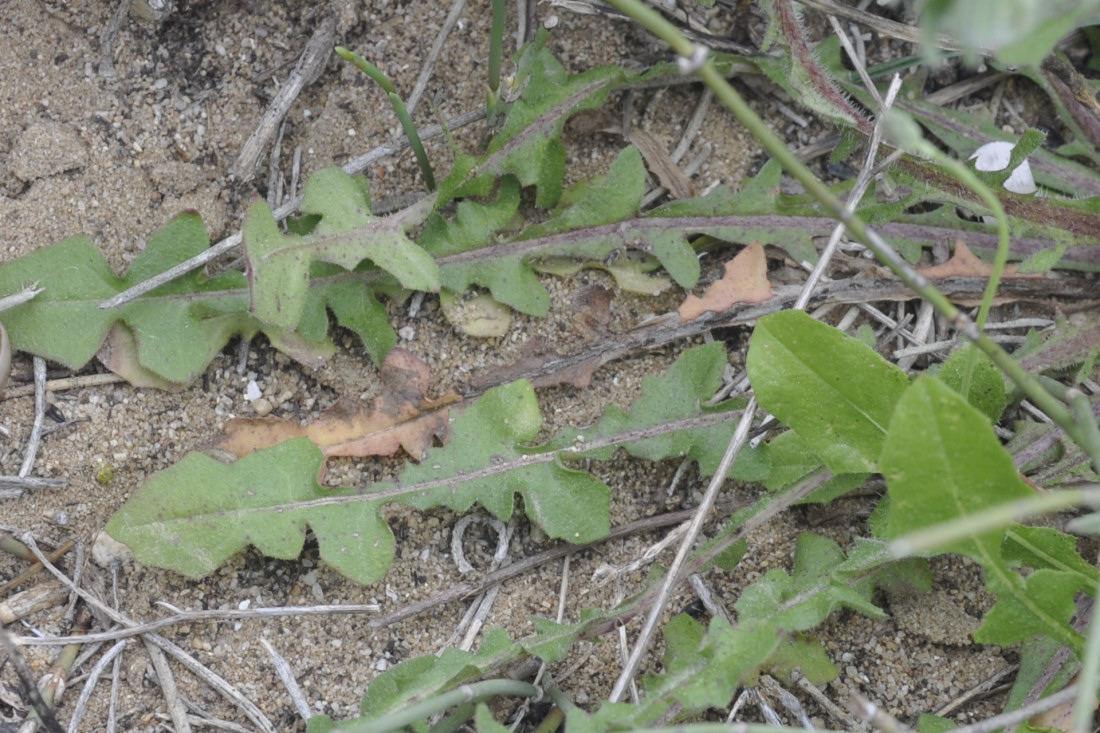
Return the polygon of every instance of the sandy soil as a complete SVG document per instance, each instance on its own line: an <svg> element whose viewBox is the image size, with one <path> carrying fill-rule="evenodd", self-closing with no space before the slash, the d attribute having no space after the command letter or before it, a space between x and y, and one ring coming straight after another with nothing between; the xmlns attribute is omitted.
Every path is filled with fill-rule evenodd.
<svg viewBox="0 0 1100 733"><path fill-rule="evenodd" d="M96 0L8 0L0 4L0 216L6 261L78 232L90 235L122 273L151 233L181 210L198 210L215 241L236 231L251 197L270 195L267 158L251 184L229 181L228 170L320 19L319 2L216 0L151 23L127 16L113 45L114 77L103 76L102 38L115 12L114 4ZM309 373L260 341L253 344L242 372L234 347L219 356L202 383L172 394L118 384L53 393L50 400L70 424L46 438L33 473L70 479L65 489L36 492L0 505L4 524L51 544L72 538L86 545L140 483L216 433L230 416L253 414L244 389L254 379L278 415L308 419L342 396L370 399L376 390L375 370L353 339L341 337L339 354L323 368ZM311 706L337 718L350 716L377 671L446 645L466 605L451 604L382 630L368 631L361 616L178 625L161 632L240 689L282 730L303 728L259 641L264 638L291 662ZM943 561L933 599L897 599L897 624L840 613L823 631L842 676L824 692L839 703L858 690L900 716L930 711L1009 664L1012 654L970 646L962 632L987 603L976 568ZM195 610L292 604L377 602L387 612L462 581L450 555L451 513L395 509L388 518L399 533L398 560L385 579L371 588L353 585L323 565L312 547L296 562L273 562L250 550L201 582L143 566L131 568L118 579L120 609L135 620L157 619L156 600ZM306 88L288 115L278 167L287 186L294 148L301 147L301 178L327 165L339 165L392 138L398 127L381 91L348 65L332 60L316 83ZM590 284L615 285L602 274L586 273L568 280L547 279L554 307L546 319L516 318L506 336L484 341L458 335L430 297L416 317L395 306L392 321L415 335L403 345L432 365L432 393L463 385L472 375L514 360L528 339L540 334L557 343L585 338L571 314L573 294ZM337 41L380 63L400 90L410 90L450 5L439 0L338 1ZM605 366L587 389L553 388L539 394L549 434L566 425L589 425L609 403L625 406L639 393L641 377L663 371L677 355L677 346ZM471 0L427 90L448 119L482 102L488 2ZM676 467L620 458L593 469L614 488L614 523L694 504L703 485L693 474L667 494ZM662 57L659 45L625 25L561 13L553 48L574 71L621 59L644 61ZM554 616L563 567L557 563L505 584L488 620L518 635L532 631L530 615ZM773 567L789 567L792 540L814 517L800 511L781 518L749 539L749 555L736 572L709 578L730 606L740 588ZM146 650L132 642L123 657L119 726L136 731L165 729L167 710ZM612 603L617 589L590 580L598 565L628 563L660 534L610 543L572 559L565 619L576 620L582 609ZM702 138L715 149L695 181L699 189L716 180L736 186L759 152L716 105L709 113ZM589 705L605 697L620 665L615 643L582 645L555 673L568 694ZM645 94L638 102L637 121L672 147L698 99L697 87ZM33 414L32 398L0 401L0 421L13 432L0 454L0 474L16 474ZM420 190L414 159L407 154L382 160L366 172L376 200ZM253 730L247 718L173 662L177 683L194 708ZM580 178L604 168L620 141L572 139L570 175ZM655 299L616 293L613 310L623 327L677 306L681 292ZM851 499L815 530L848 542L861 530L866 500ZM360 483L394 469L394 462L348 462L333 467L334 481ZM11 667L1 670L0 714L6 722L23 717ZM105 682L95 688L82 730L103 729L110 692ZM61 606L31 616L21 633L67 631ZM513 556L525 556L549 545L542 534L517 520ZM466 549L482 571L492 553L493 535L474 525ZM51 663L52 649L29 647L27 660L39 675ZM812 138L815 132L796 130L764 99L761 107L792 137ZM31 360L20 355L10 388L28 382ZM620 591L629 594L645 580L644 570L624 578ZM0 559L0 577L12 577L24 563ZM447 166L446 144L429 146L437 167ZM95 476L106 463L114 467L114 480L105 486ZM460 132L459 145L475 145L481 128ZM806 701L818 724L841 725ZM426 103L415 114L420 125L435 122ZM727 334L735 363L743 334ZM730 487L730 499L751 497L755 489ZM692 601L686 590L671 605L677 611ZM957 714L961 721L986 710L972 706ZM67 721L75 695L66 698L59 715Z"/></svg>

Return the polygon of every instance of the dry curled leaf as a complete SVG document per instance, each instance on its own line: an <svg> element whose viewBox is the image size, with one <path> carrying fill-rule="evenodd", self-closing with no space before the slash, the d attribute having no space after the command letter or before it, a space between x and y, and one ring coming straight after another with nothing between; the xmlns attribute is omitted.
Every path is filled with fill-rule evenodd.
<svg viewBox="0 0 1100 733"><path fill-rule="evenodd" d="M955 241L955 249L951 259L941 264L922 268L918 271L927 278L934 279L952 277L990 277L993 267L976 256L960 238ZM1017 265L1007 265L1004 271L1004 277L1036 277L1032 275L1019 275Z"/></svg>
<svg viewBox="0 0 1100 733"><path fill-rule="evenodd" d="M767 267L764 249L759 242L754 242L739 253L725 265L725 275L719 280L709 286L702 298L689 294L678 310L682 322L690 321L709 311L719 313L727 310L737 303L760 303L773 298L771 283L767 280Z"/></svg>
<svg viewBox="0 0 1100 733"><path fill-rule="evenodd" d="M343 399L310 424L303 426L282 418L241 418L230 420L215 447L242 457L256 450L267 448L294 438L306 436L320 448L326 460L332 456L361 457L376 455L392 455L401 447L415 460L420 460L435 440L445 441L449 434L449 405L459 399L452 391L434 403L425 399L430 377L429 366L410 352L395 348L389 352L380 370L381 393L375 398L371 412L355 401Z"/></svg>
<svg viewBox="0 0 1100 733"><path fill-rule="evenodd" d="M613 291L599 284L591 284L577 292L571 299L573 324L586 341L590 342L605 336L611 319L610 307L614 296Z"/></svg>

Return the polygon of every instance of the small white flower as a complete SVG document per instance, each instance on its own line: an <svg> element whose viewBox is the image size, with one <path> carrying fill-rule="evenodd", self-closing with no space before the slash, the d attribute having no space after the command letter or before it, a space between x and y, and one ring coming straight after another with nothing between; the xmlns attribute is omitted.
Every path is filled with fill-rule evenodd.
<svg viewBox="0 0 1100 733"><path fill-rule="evenodd" d="M980 171L987 172L992 172L1004 170L1010 162L1011 153L1015 146L1012 142L994 141L980 147L970 156L970 160L975 160L975 168ZM1009 191L1020 194L1032 194L1036 192L1037 188L1028 163L1025 159L1021 164L1014 169L1009 177L1004 183L1004 187Z"/></svg>

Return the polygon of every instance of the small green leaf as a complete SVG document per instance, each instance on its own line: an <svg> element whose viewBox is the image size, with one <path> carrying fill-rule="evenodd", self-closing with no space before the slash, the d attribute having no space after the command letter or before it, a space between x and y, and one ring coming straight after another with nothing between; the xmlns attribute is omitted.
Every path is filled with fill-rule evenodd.
<svg viewBox="0 0 1100 733"><path fill-rule="evenodd" d="M387 353L396 345L398 336L389 321L389 316L386 309L366 284L353 279L326 283L322 286L313 285L309 290L303 317L299 324L299 332L309 340L318 340L327 335L329 324L326 308L332 312L338 324L358 334L374 364L380 366ZM312 332L307 333L305 325L311 313L316 324ZM315 268L314 277L318 276Z"/></svg>
<svg viewBox="0 0 1100 733"><path fill-rule="evenodd" d="M1044 568L1080 574L1084 582L1095 584L1100 575L1097 569L1078 554L1076 548L1077 538L1051 528L1017 525L1009 528L1006 533L1003 548L1003 557L1006 563L1038 569Z"/></svg>
<svg viewBox="0 0 1100 733"><path fill-rule="evenodd" d="M414 657L384 671L374 679L360 703L360 710L363 717L375 718L407 707L410 702L437 695L459 684L483 674L503 658L515 656L518 652L505 629L493 627L486 632L477 652L469 652L450 646L438 656L430 655Z"/></svg>
<svg viewBox="0 0 1100 733"><path fill-rule="evenodd" d="M659 295L671 286L670 279L660 274L649 274L661 268L656 257L633 251L624 253L609 264L566 257L548 257L539 259L533 262L533 266L536 271L563 277L571 276L585 269L597 269L606 271L614 278L617 286L623 291L653 296Z"/></svg>
<svg viewBox="0 0 1100 733"><path fill-rule="evenodd" d="M781 569L772 569L762 578L744 590L735 605L740 618L764 618L789 631L805 631L820 625L838 607L848 607L873 617L882 618L885 614L870 601L871 585L867 583L850 586L844 579L836 579L831 576L845 561L844 554L836 543L823 537L805 533L800 535L796 546L794 571L791 576ZM884 555L873 564L881 564Z"/></svg>
<svg viewBox="0 0 1100 733"><path fill-rule="evenodd" d="M956 724L949 719L926 713L921 713L918 719L917 729L919 733L945 733L956 728Z"/></svg>
<svg viewBox="0 0 1100 733"><path fill-rule="evenodd" d="M1017 271L1021 274L1044 274L1055 267L1065 255L1071 242L1064 241L1051 248L1040 250L1019 264Z"/></svg>
<svg viewBox="0 0 1100 733"><path fill-rule="evenodd" d="M637 148L631 145L620 151L614 160L608 173L583 182L583 195L570 197L570 205L558 209L546 220L527 228L524 232L524 239L542 237L564 232L633 218L638 212L645 189L646 170L642 157Z"/></svg>
<svg viewBox="0 0 1100 733"><path fill-rule="evenodd" d="M565 121L581 110L597 108L603 104L615 83L625 81L624 73L618 66L602 66L577 75L567 74L564 68L544 46L549 35L541 30L538 40L524 47L517 60L517 84L526 84L521 95L508 110L506 119L491 141L485 156L471 166L461 166L440 185L441 199L445 201L455 195L468 195L480 193L505 174L514 174L522 184L536 186L536 205L543 209L555 205L561 195L566 153L560 139Z"/></svg>
<svg viewBox="0 0 1100 733"><path fill-rule="evenodd" d="M675 674L694 665L697 661L698 652L706 632L706 628L699 622L686 613L675 615L661 630L665 640L665 650L663 662L668 673Z"/></svg>
<svg viewBox="0 0 1100 733"><path fill-rule="evenodd" d="M744 620L736 628L721 617L713 617L692 659L684 658L684 666L659 677L647 677L648 696L656 698L667 696L683 705L687 711L700 711L728 704L738 686L768 660L779 644L780 637L774 625L765 620L754 618Z"/></svg>
<svg viewBox="0 0 1100 733"><path fill-rule="evenodd" d="M828 473L817 454L801 436L791 429L780 434L754 451L742 453L730 474L736 478L760 482L771 492L781 492L804 481L819 480L822 473ZM867 473L832 475L803 499L799 500L799 504L816 503L825 504L851 491L864 483L867 477ZM758 477L740 475L737 470L742 458L750 458L760 454L764 461L758 460L754 463L762 463L767 470L765 475Z"/></svg>
<svg viewBox="0 0 1100 733"><path fill-rule="evenodd" d="M317 172L307 181L301 206L303 214L320 216L320 220L309 234L303 236L281 233L266 203L258 201L252 205L243 231L253 314L263 322L287 331L296 330L305 309L313 261L330 263L351 271L366 259L395 277L405 289L436 291L440 288L439 269L431 257L404 233L422 221L430 211L431 199L387 217L375 217L370 211L370 198L362 185L339 169L331 168Z"/></svg>
<svg viewBox="0 0 1100 733"><path fill-rule="evenodd" d="M788 430L781 433L760 447L766 454L772 467L771 472L762 482L769 491L778 491L801 481L823 467L821 460L816 452L800 434L792 430Z"/></svg>
<svg viewBox="0 0 1100 733"><path fill-rule="evenodd" d="M485 703L479 703L476 709L474 719L474 729L482 733L511 733L511 729L503 725L496 721L488 707Z"/></svg>
<svg viewBox="0 0 1100 733"><path fill-rule="evenodd" d="M689 456L697 460L704 475L713 475L734 429L731 420L717 420L702 427L690 428L690 421L703 420L710 414L717 416L721 410L705 410L701 404L718 390L728 360L724 348L718 342L685 350L666 374L656 377L648 376L643 378L641 395L627 412L615 406L609 407L596 425L586 430L567 429L545 447L557 450L567 449L581 457L608 459L614 450L610 447L589 451L583 450L583 445L620 435L645 434L660 426L681 421L685 423L684 430L662 431L652 437L641 437L621 444L630 454L652 460Z"/></svg>
<svg viewBox="0 0 1100 733"><path fill-rule="evenodd" d="M747 359L748 373L761 405L799 434L834 474L874 472L895 403L909 384L905 373L863 344L799 311L784 311L760 319L752 337Z"/></svg>
<svg viewBox="0 0 1100 733"><path fill-rule="evenodd" d="M938 375L943 382L965 397L969 403L983 413L992 421L998 421L1008 402L1003 375L989 357L980 351L972 344L968 343L951 354L943 364Z"/></svg>
<svg viewBox="0 0 1100 733"><path fill-rule="evenodd" d="M1004 712L1010 712L1034 701L1032 696L1037 688L1045 696L1061 690L1070 684L1080 668L1080 661L1065 653L1065 647L1057 640L1047 637L1039 637L1022 642L1019 648L1019 670L1015 677ZM1022 728L1020 733L1032 733L1036 730L1029 726Z"/></svg>
<svg viewBox="0 0 1100 733"><path fill-rule="evenodd" d="M767 668L770 673L784 683L791 682L793 672L797 668L802 675L813 684L818 686L823 685L837 678L838 672L821 642L817 639L804 634L794 634L782 641L769 660Z"/></svg>

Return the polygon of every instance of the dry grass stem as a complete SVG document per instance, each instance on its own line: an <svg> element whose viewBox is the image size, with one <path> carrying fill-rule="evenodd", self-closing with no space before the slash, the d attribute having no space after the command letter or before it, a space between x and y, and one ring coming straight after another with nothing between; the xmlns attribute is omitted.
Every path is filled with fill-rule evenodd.
<svg viewBox="0 0 1100 733"><path fill-rule="evenodd" d="M287 113L303 89L317 79L332 56L336 29L336 16L331 13L326 13L306 45L295 67L281 86L258 125L243 147L230 172L233 177L240 181L246 181L252 178L264 150L271 142Z"/></svg>
<svg viewBox="0 0 1100 733"><path fill-rule="evenodd" d="M314 715L305 696L297 682L295 672L289 663L266 638L261 638L260 643L268 653L279 677L287 691L290 698L295 708L304 721L307 721Z"/></svg>

